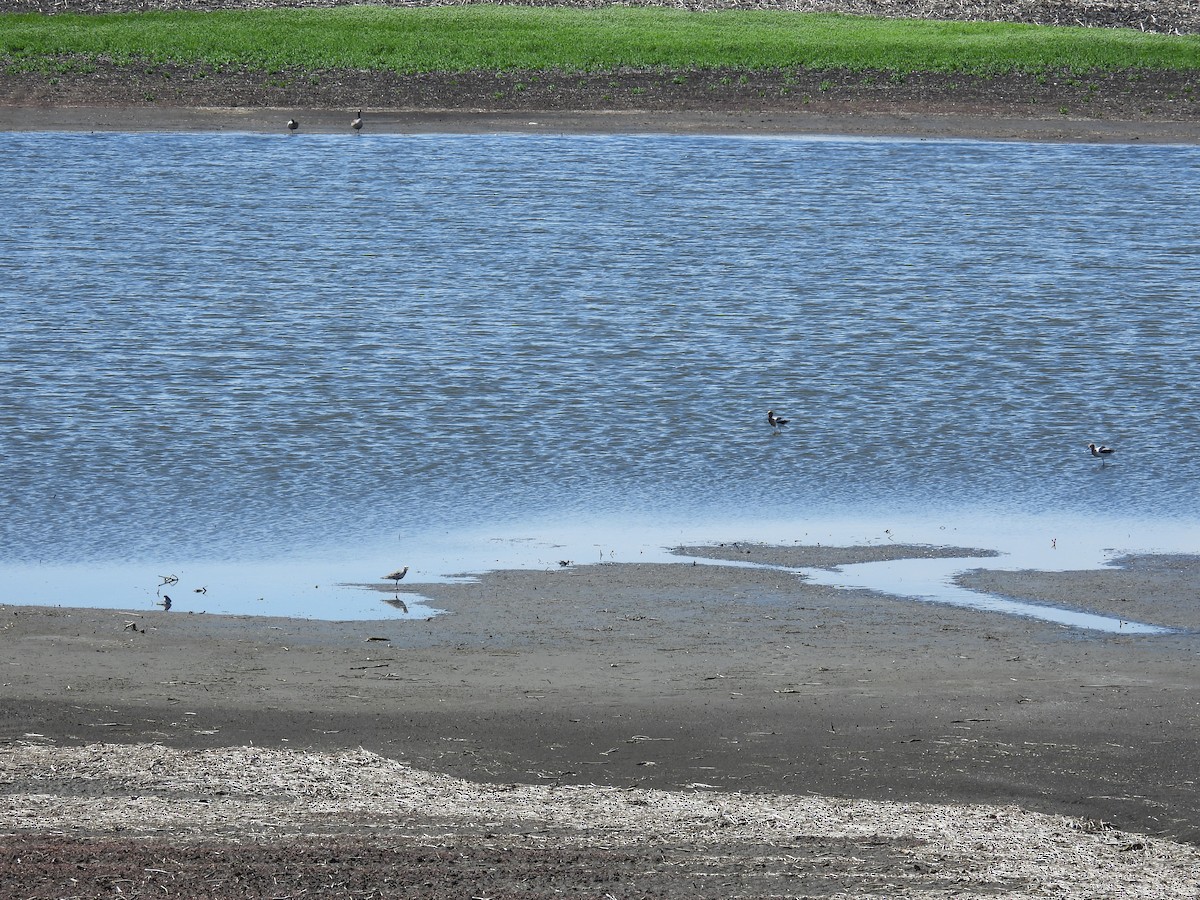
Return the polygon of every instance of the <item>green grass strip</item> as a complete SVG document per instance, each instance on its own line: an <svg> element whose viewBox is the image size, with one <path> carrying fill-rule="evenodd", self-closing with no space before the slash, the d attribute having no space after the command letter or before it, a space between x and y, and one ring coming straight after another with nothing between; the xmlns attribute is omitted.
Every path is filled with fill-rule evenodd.
<svg viewBox="0 0 1200 900"><path fill-rule="evenodd" d="M0 55L21 65L66 55L88 58L239 65L261 70L338 68L388 69L400 72L490 70L602 70L616 68L830 68L988 72L1053 68L1094 69L1155 68L1200 70L1200 36L1152 35L1129 30L883 19L837 15L747 11L693 12L652 8L573 9L476 6L404 9L363 6L322 9L277 9L199 13L145 13L86 16L0 15Z"/></svg>

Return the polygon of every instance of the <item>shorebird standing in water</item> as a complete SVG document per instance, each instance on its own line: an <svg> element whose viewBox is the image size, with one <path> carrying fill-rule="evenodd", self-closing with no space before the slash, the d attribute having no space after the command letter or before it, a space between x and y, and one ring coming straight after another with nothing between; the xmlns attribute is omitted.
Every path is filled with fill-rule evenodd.
<svg viewBox="0 0 1200 900"><path fill-rule="evenodd" d="M776 415L773 410L768 410L767 416L767 420L774 432L779 433L781 426L782 426L787 424L788 420Z"/></svg>
<svg viewBox="0 0 1200 900"><path fill-rule="evenodd" d="M1112 457L1115 452L1113 448L1102 445L1098 446L1094 443L1089 443L1088 447L1092 456L1101 459L1101 466L1106 465L1108 460Z"/></svg>
<svg viewBox="0 0 1200 900"><path fill-rule="evenodd" d="M298 129L299 125L298 121L294 118L289 118L287 125L289 132L294 132Z"/></svg>
<svg viewBox="0 0 1200 900"><path fill-rule="evenodd" d="M405 576L409 568L410 567L406 566L383 577L387 580L393 580L398 588L398 582L405 577Z"/></svg>
<svg viewBox="0 0 1200 900"><path fill-rule="evenodd" d="M361 109L357 111L356 118L352 121L351 126L356 132L360 132L363 126L362 113Z"/></svg>

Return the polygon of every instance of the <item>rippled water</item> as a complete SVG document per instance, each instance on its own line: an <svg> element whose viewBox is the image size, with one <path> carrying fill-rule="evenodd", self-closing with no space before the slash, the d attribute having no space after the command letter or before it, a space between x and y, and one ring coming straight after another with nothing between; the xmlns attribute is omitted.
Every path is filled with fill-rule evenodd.
<svg viewBox="0 0 1200 900"><path fill-rule="evenodd" d="M1013 517L1177 521L1182 533L1195 534L1200 463L1191 447L1200 427L1200 244L1197 240L1198 148L694 137L0 134L0 377L0 544L5 564L39 569L71 563L165 566L184 561L378 560L469 533L507 539L527 529L590 528L600 553L634 524L670 540L681 530L775 522L790 535L839 516L883 524L899 516L1001 522ZM1102 469L1085 450L1089 440L1117 446L1115 461ZM765 425L768 407L792 419L781 436ZM454 572L451 553L426 575Z"/></svg>

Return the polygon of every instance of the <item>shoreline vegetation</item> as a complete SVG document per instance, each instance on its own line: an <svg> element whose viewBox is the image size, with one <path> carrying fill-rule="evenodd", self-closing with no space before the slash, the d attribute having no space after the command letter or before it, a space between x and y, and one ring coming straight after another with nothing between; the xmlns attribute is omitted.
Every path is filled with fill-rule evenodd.
<svg viewBox="0 0 1200 900"><path fill-rule="evenodd" d="M705 14L663 8L629 7L594 9L470 5L449 7L396 8L360 6L319 9L265 9L94 14L12 15L0 33L0 49L12 67L54 67L60 59L107 60L118 64L177 63L276 71L296 68L389 71L399 73L502 71L581 73L635 69L652 71L814 69L888 72L896 76L925 71L991 74L1061 70L1080 72L1144 69L1200 70L1200 36L1159 34L1131 30L1039 26L1002 22L962 22L728 9Z"/></svg>
<svg viewBox="0 0 1200 900"><path fill-rule="evenodd" d="M605 114L706 115L716 123L731 115L778 117L774 125L743 122L747 131L829 131L817 120L874 117L873 133L912 132L906 120L887 125L886 118L938 117L946 134L987 134L982 120L1013 120L1012 138L1106 139L1086 123L1178 124L1153 140L1200 143L1200 14L1192 4L1117 2L903 4L889 0L837 3L697 3L683 9L654 4L616 5L599 3L354 5L327 2L282 4L249 0L170 0L166 2L5 2L0 40L0 129L36 127L39 109L126 109L118 120L137 130L141 110L195 110L194 126L204 128L213 110L290 110L309 120L319 111L366 109L368 130L389 114L579 113L576 130L611 130ZM1115 139L1134 140L1128 127Z"/></svg>

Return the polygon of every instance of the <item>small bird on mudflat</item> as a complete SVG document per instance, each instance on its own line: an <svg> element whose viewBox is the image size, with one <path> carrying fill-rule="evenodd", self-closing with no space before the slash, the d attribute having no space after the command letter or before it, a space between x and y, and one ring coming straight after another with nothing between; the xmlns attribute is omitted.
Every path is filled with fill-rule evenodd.
<svg viewBox="0 0 1200 900"><path fill-rule="evenodd" d="M1098 446L1094 443L1089 443L1088 447L1092 456L1101 459L1101 466L1105 465L1108 459L1114 455L1115 451L1113 448L1103 445Z"/></svg>
<svg viewBox="0 0 1200 900"><path fill-rule="evenodd" d="M357 111L356 118L351 122L351 126L356 132L361 131L363 126L362 113L361 109Z"/></svg>
<svg viewBox="0 0 1200 900"><path fill-rule="evenodd" d="M299 126L299 122L294 118L289 118L287 123L287 127L290 132L295 132Z"/></svg>
<svg viewBox="0 0 1200 900"><path fill-rule="evenodd" d="M774 431L779 431L780 427L787 424L788 420L776 415L773 410L768 410L767 417L768 422Z"/></svg>
<svg viewBox="0 0 1200 900"><path fill-rule="evenodd" d="M403 579L410 567L406 566L383 577L387 580L393 580L396 584L397 588L399 580Z"/></svg>

